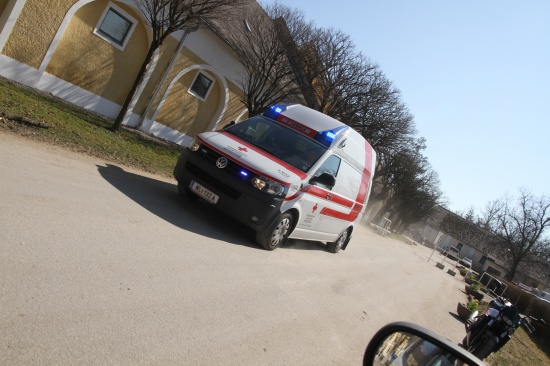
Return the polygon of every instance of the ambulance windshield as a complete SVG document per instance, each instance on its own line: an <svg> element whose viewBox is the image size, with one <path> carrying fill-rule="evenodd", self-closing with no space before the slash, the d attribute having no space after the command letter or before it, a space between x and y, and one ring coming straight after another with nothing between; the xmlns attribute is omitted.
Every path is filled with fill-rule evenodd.
<svg viewBox="0 0 550 366"><path fill-rule="evenodd" d="M319 143L295 131L283 126L264 117L257 116L227 128L225 131L232 134L253 145L265 151L283 161L304 172L308 172L323 154L328 149Z"/></svg>

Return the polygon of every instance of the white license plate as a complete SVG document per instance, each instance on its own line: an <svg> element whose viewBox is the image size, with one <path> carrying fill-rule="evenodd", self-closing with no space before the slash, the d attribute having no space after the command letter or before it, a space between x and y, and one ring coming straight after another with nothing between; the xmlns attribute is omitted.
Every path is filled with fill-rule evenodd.
<svg viewBox="0 0 550 366"><path fill-rule="evenodd" d="M194 192L208 201L214 204L216 204L219 198L219 196L210 191L201 185L195 182L196 181L191 181L190 187L193 192Z"/></svg>

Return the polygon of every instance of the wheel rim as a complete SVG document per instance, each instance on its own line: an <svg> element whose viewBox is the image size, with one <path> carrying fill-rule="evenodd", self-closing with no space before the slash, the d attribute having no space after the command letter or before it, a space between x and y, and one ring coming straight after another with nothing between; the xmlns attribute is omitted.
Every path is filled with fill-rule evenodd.
<svg viewBox="0 0 550 366"><path fill-rule="evenodd" d="M337 241L335 249L338 250L340 250L344 243L347 238L348 234L348 233L347 229L339 238Z"/></svg>
<svg viewBox="0 0 550 366"><path fill-rule="evenodd" d="M276 246L282 243L286 236L290 227L290 221L288 218L284 218L284 219L280 221L278 225L275 228L272 234L270 242L271 246Z"/></svg>

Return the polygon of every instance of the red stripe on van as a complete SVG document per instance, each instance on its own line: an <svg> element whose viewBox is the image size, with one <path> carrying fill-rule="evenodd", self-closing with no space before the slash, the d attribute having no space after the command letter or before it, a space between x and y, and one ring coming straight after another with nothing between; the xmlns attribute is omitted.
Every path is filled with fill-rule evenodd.
<svg viewBox="0 0 550 366"><path fill-rule="evenodd" d="M348 221L355 221L359 215L364 205L363 203L367 197L369 189L369 181L372 174L371 170L372 168L372 148L369 143L365 140L365 165L362 176L361 185L353 207L350 213L345 213L331 209L327 208L323 208L320 213L324 215Z"/></svg>
<svg viewBox="0 0 550 366"><path fill-rule="evenodd" d="M301 190L292 196L285 199L286 200L292 200L296 198L302 193L307 193L326 199L326 196L329 192L332 196L330 200L343 206L352 208L349 213L340 212L326 207L321 210L320 214L351 222L356 220L363 208L366 197L368 193L369 181L372 174L372 148L365 140L365 166L363 171L360 189L354 202L322 188L314 186L309 186Z"/></svg>
<svg viewBox="0 0 550 366"><path fill-rule="evenodd" d="M342 196L336 194L330 191L320 187L311 185L302 189L293 195L289 197L285 198L285 201L290 201L298 197L299 195L307 193L321 198L341 205L350 208L353 206L354 202ZM330 194L331 198L327 198L328 194Z"/></svg>

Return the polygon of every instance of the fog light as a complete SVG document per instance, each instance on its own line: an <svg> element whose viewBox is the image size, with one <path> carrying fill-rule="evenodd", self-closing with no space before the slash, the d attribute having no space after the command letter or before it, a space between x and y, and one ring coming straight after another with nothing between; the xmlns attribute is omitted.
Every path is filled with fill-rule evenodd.
<svg viewBox="0 0 550 366"><path fill-rule="evenodd" d="M256 222L260 219L256 216L254 215L250 217L250 220L254 222Z"/></svg>

